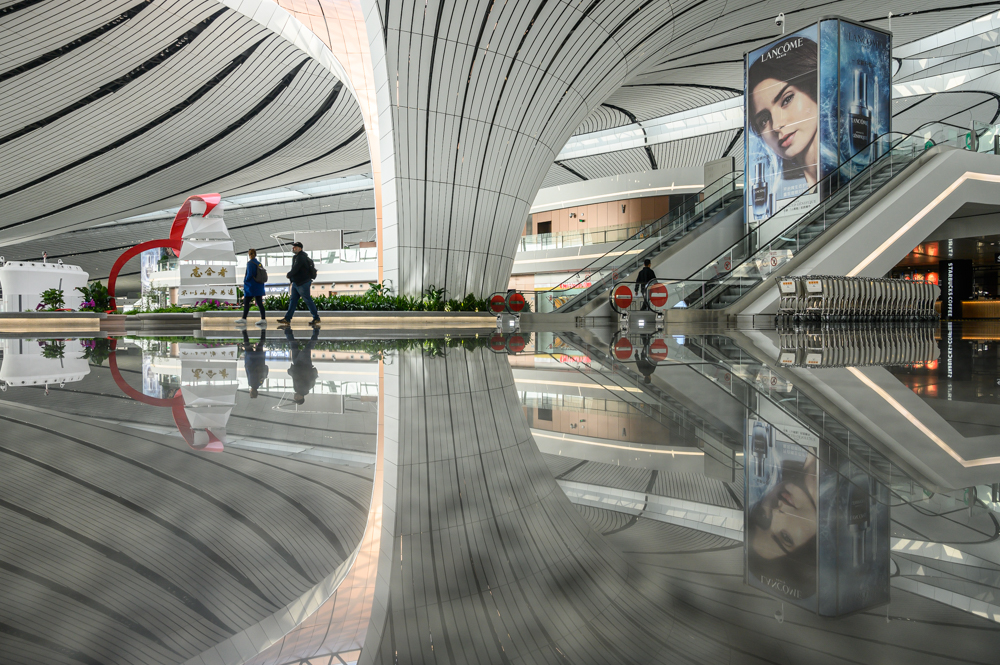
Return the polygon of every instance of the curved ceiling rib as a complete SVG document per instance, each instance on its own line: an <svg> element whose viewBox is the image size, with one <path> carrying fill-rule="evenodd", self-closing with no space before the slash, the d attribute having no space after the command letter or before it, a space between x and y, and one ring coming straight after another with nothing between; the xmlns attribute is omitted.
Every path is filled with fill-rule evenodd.
<svg viewBox="0 0 1000 665"><path fill-rule="evenodd" d="M182 8L169 3L127 1L68 3L51 0L7 6L0 35L0 48L11 64L0 76L0 194L5 209L0 228L0 245L34 238L174 205L194 190L209 189L230 193L315 179L333 173L349 174L371 171L363 121L352 84L330 73L344 70L318 38L295 33L293 43L256 19L209 0L184 1Z"/></svg>

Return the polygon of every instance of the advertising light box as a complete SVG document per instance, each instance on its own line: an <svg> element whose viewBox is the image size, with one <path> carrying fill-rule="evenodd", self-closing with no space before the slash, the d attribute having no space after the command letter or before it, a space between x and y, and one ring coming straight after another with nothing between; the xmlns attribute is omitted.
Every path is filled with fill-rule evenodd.
<svg viewBox="0 0 1000 665"><path fill-rule="evenodd" d="M874 139L891 131L890 91L891 63L891 34L838 18L829 18L785 36L745 55L745 200L747 224L753 229L772 218L780 218L775 234L880 156Z"/></svg>

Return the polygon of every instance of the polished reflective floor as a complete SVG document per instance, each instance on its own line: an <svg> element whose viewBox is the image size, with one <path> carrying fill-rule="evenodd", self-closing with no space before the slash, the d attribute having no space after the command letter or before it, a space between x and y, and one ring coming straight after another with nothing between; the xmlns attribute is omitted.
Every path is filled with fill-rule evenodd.
<svg viewBox="0 0 1000 665"><path fill-rule="evenodd" d="M564 331L443 338L356 339L341 331L235 331L196 336L137 335L114 338L2 338L0 346L0 663L257 663L997 663L1000 650L1000 324L905 326L833 326L777 330Z"/></svg>

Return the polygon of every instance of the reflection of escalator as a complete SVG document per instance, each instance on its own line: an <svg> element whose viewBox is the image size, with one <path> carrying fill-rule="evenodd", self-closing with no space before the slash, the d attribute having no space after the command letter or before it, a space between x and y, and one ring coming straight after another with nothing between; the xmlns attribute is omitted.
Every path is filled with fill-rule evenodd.
<svg viewBox="0 0 1000 665"><path fill-rule="evenodd" d="M546 296L553 304L555 311L559 313L574 312L604 295L614 283L628 278L630 274L642 266L644 260L651 259L676 246L681 240L691 237L695 231L707 228L741 209L742 199L742 173L730 173L711 184L692 197L690 201L672 210L666 215L644 227L575 274L563 281L564 286L574 284L587 285L584 291L576 294L563 294L556 290L546 292Z"/></svg>
<svg viewBox="0 0 1000 665"><path fill-rule="evenodd" d="M743 448L742 433L728 426L718 418L713 418L707 413L704 417L669 393L652 383L647 383L641 367L616 361L606 350L588 342L575 333L559 333L568 342L585 353L594 361L613 370L601 373L601 383L605 385L614 385L639 389L646 395L654 399L658 407L643 405L641 409L646 415L662 423L671 422L675 428L679 426L689 434L693 433L700 439L726 446L734 450Z"/></svg>
<svg viewBox="0 0 1000 665"><path fill-rule="evenodd" d="M861 460L864 467L869 469L884 482L891 483L897 489L905 489L900 483L909 483L906 473L875 450L858 434L834 418L799 389L793 386L780 398L776 399L769 389L758 387L754 383L743 380L756 395L770 404L772 408L782 411L792 420L808 428L822 440L829 442L856 461ZM687 344L698 351L708 360L716 362L729 368L735 377L744 372L737 371L748 366L764 365L728 337L719 335L687 338Z"/></svg>
<svg viewBox="0 0 1000 665"><path fill-rule="evenodd" d="M843 176L845 170L853 170L854 157L788 205L791 210L799 202L824 192L823 198L803 214L792 217L777 215L750 232L686 281L677 285L689 309L723 309L731 306L766 279L781 273L784 265L797 256L839 221L862 205L916 161L924 151L922 135L908 135L888 134L880 137L864 149L876 158L865 168L847 180Z"/></svg>

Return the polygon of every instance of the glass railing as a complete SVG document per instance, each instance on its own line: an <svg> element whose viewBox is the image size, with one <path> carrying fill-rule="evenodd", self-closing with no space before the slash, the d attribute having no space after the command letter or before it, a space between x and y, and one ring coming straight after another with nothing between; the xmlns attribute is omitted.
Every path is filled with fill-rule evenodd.
<svg viewBox="0 0 1000 665"><path fill-rule="evenodd" d="M671 295L669 307L682 300L687 307L714 309L730 306L744 294L769 277L779 274L784 266L828 228L865 202L871 195L908 166L926 150L936 145L947 144L958 147L958 135L954 127L931 122L910 134L889 133L879 137L782 209L796 211L790 214L781 211L749 232L700 270L683 280L659 279L669 285ZM858 162L869 165L863 168L857 166Z"/></svg>
<svg viewBox="0 0 1000 665"><path fill-rule="evenodd" d="M636 233L639 227L633 224L626 226L615 226L583 231L567 231L554 233L522 236L519 241L518 252L549 250L619 242L626 240Z"/></svg>
<svg viewBox="0 0 1000 665"><path fill-rule="evenodd" d="M643 265L643 260L672 244L725 208L737 193L742 192L743 173L739 171L727 174L710 184L695 197L679 206L662 217L636 231L602 256L562 281L558 287L537 290L539 300L543 300L551 306L536 311L572 310L585 304L602 293L615 282L623 279Z"/></svg>

